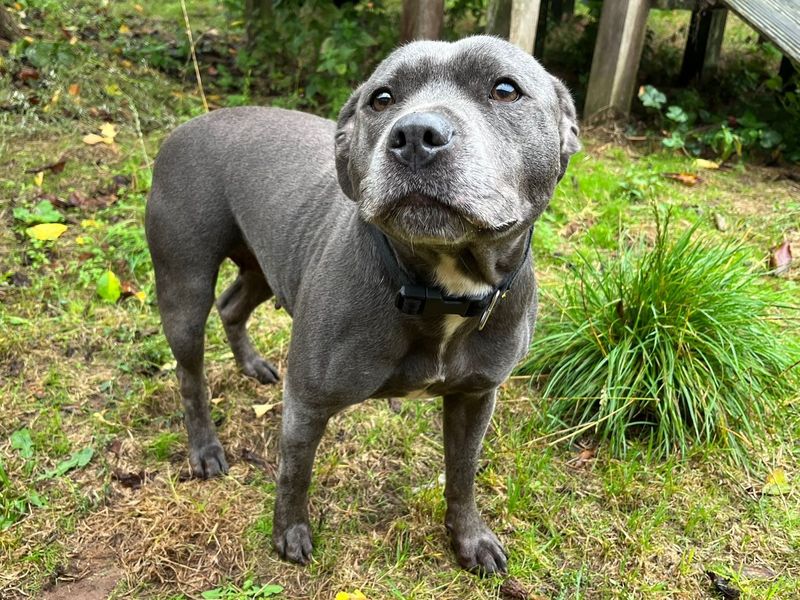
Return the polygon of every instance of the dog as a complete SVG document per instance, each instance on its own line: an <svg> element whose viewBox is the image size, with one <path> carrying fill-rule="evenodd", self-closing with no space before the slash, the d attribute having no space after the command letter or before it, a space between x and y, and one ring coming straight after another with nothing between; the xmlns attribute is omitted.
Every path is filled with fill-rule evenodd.
<svg viewBox="0 0 800 600"><path fill-rule="evenodd" d="M575 108L567 88L528 54L497 37L475 36L454 43L417 41L396 49L351 96L334 122L300 112L258 107L223 109L195 118L177 128L165 141L156 160L146 215L146 232L155 272L157 299L165 334L176 360L193 474L208 478L228 472L228 465L211 419L204 370L204 328L214 298L218 269L227 257L239 266L238 277L215 302L234 355L244 374L266 384L279 381L277 369L257 353L246 332L247 318L256 306L271 297L294 318L284 384L279 467L272 540L280 557L304 565L311 558L312 540L307 503L315 451L332 414L370 398L443 396L446 524L460 566L481 573L505 572L507 554L476 508L473 489L480 448L493 411L497 389L528 350L538 303L529 247L535 220L542 214L579 143Z"/></svg>

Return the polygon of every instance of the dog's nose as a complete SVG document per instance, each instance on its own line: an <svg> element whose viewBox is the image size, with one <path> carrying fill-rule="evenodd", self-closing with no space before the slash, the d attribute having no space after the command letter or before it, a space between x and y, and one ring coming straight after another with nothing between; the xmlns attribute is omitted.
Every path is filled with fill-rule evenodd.
<svg viewBox="0 0 800 600"><path fill-rule="evenodd" d="M454 132L451 124L444 116L431 112L411 113L400 118L393 126L388 138L388 149L399 161L415 170L424 166L431 162L437 155L451 146Z"/></svg>

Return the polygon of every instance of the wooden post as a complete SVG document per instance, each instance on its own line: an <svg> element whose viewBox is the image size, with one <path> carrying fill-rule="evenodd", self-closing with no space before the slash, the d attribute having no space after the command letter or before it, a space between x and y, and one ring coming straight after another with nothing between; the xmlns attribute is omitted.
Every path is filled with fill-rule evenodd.
<svg viewBox="0 0 800 600"><path fill-rule="evenodd" d="M544 49L547 30L548 16L551 0L540 0L540 9L537 23L533 55L537 58L541 60L544 54Z"/></svg>
<svg viewBox="0 0 800 600"><path fill-rule="evenodd" d="M721 8L706 8L693 11L679 79L680 85L685 85L697 77L705 77L717 67L719 60L727 15L727 9Z"/></svg>
<svg viewBox="0 0 800 600"><path fill-rule="evenodd" d="M516 45L528 53L533 54L540 9L540 0L512 0L511 20L509 40Z"/></svg>
<svg viewBox="0 0 800 600"><path fill-rule="evenodd" d="M512 0L490 0L487 10L487 21L486 34L495 35L508 39L510 31Z"/></svg>
<svg viewBox="0 0 800 600"><path fill-rule="evenodd" d="M597 41L595 46L583 118L588 121L629 114L635 83L644 41L646 23L649 7L649 0L605 0L600 19Z"/></svg>
<svg viewBox="0 0 800 600"><path fill-rule="evenodd" d="M401 29L401 41L405 42L415 40L435 40L440 39L443 22L444 10L444 0L403 0L403 9Z"/></svg>

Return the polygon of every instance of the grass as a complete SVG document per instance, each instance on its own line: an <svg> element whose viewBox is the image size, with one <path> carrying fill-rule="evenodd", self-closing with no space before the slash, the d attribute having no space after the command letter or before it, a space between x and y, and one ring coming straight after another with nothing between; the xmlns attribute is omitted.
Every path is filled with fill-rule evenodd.
<svg viewBox="0 0 800 600"><path fill-rule="evenodd" d="M316 548L314 562L304 569L278 561L270 542L281 390L244 379L235 368L217 314L208 320L206 360L214 412L232 467L230 477L208 482L187 481L186 441L172 359L160 327L141 223L151 161L168 130L201 111L191 75L176 80L114 49L123 22L136 33L153 26L180 42L183 26L178 3L110 3L106 14L98 0L73 8L51 1L33 40L64 40L61 25L81 31L71 68L57 66L23 87L7 69L0 84L0 102L6 107L6 90L40 98L39 104L21 103L0 112L0 456L4 477L0 491L0 516L14 521L0 529L0 597L41 597L105 577L114 597L191 599L216 588L233 596L247 584L283 586L278 598L331 598L360 588L368 598L497 598L501 579L478 579L459 570L448 548L444 522L440 401L404 401L396 414L385 402L369 402L334 418L322 443L315 467L311 509ZM661 462L646 446L634 442L625 460L614 458L603 443L582 463L585 449L554 440L539 390L513 379L503 389L487 440L477 488L478 504L509 550L511 575L536 596L559 599L628 598L701 598L711 595L706 569L728 576L750 598L792 598L800 586L800 495L797 490L800 426L797 393L780 407L782 412L752 450L750 470L729 463L727 452L715 445ZM590 134L536 231L534 250L543 293L542 318L558 309L546 296L569 280L567 262L590 252L613 254L619 241L655 235L650 203L669 204L678 229L697 225L700 233L740 243L751 260L761 265L771 247L785 238L800 245L798 187L779 170L739 165L703 173L705 184L687 189L652 175L696 169L688 158L629 146L616 146ZM107 207L57 208L68 228L58 240L34 245L12 209L33 207L44 198L66 200L75 190L92 197L118 174L130 180ZM257 347L282 369L292 324L286 314L263 305L250 326ZM96 281L108 268L147 296L108 303L96 295ZM197 28L226 26L215 2L189 2ZM80 140L109 119L119 127L116 146L87 146ZM49 478L43 476L86 447L94 449L90 462ZM762 494L767 478L780 468L788 475L789 493ZM67 155L62 173L46 172L40 186L28 171ZM799 289L797 268L772 284L795 296ZM148 474L141 487L126 486L118 476ZM278 403L278 407L256 419L252 404ZM714 230L714 213L725 216L728 231ZM770 567L775 577L754 576L751 567ZM233 268L223 268L218 290L233 278ZM44 111L59 86L63 91L51 110ZM76 98L67 89L78 80L82 89Z"/></svg>
<svg viewBox="0 0 800 600"><path fill-rule="evenodd" d="M697 225L677 235L669 229L670 216L655 209L656 237L650 248L640 243L630 247L621 246L613 258L601 258L598 265L581 255L557 296L549 300L559 309L546 314L529 358L519 372L546 377L543 393L557 428L575 424L575 436L590 430L617 455L624 456L632 438L645 437L659 454L686 453L693 444L722 444L742 460L768 421L777 415L782 402L798 390L798 349L774 322L776 307L785 307L791 299L763 281L763 267L754 268L740 246L696 235Z"/></svg>

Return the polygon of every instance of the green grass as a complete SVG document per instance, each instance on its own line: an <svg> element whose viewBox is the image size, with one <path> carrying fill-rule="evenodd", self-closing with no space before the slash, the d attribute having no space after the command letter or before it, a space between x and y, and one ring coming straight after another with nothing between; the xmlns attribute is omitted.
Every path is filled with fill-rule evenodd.
<svg viewBox="0 0 800 600"><path fill-rule="evenodd" d="M206 355L209 388L232 469L230 477L208 482L187 481L186 440L172 356L161 331L142 225L151 162L164 138L173 127L202 111L190 66L182 63L175 79L126 53L150 39L142 31L157 27L156 43L184 45L180 3L111 2L105 9L98 0L74 6L43 0L21 0L29 14L41 14L20 52L40 43L68 42L59 27L75 27L79 38L68 66L55 61L39 79L20 86L14 75L24 58L4 56L0 74L0 139L0 465L0 519L0 597L43 596L42 590L87 572L90 585L105 568L114 569L112 597L195 598L214 588L234 597L247 581L284 586L279 598L333 598L337 592L361 589L368 598L497 598L501 579L479 579L459 570L443 527L441 401L404 401L397 414L383 402L371 401L334 418L317 454L310 511L316 546L313 564L303 569L280 562L270 546L282 390L244 379L234 365L218 316L212 312L207 328ZM476 492L482 512L509 549L511 575L535 595L552 599L637 598L702 598L710 595L707 568L731 578L748 598L791 598L800 585L800 499L796 487L800 457L800 407L796 393L752 449L750 470L732 464L718 444L663 461L637 441L623 461L613 457L606 442L586 464L575 463L582 450L548 436L552 425L539 391L515 379L503 388L487 440ZM569 263L577 264L579 254L612 255L620 242L653 235L652 202L670 205L678 228L697 226L700 234L740 243L751 261L761 265L769 249L785 237L796 244L800 202L791 181L777 177L778 171L744 166L704 173L705 184L687 189L659 177L662 172L695 171L692 161L680 155L610 145L590 134L535 233L534 252L542 292L542 320L559 314L550 294L570 281ZM55 208L69 229L56 241L37 244L28 238L14 208L32 209L44 199L66 200L75 190L91 196L117 174L131 179L113 203L100 209ZM250 329L258 349L283 369L292 325L285 313L264 305L256 311ZM109 268L146 295L108 303L96 294L97 279ZM217 2L187 1L196 34L227 25ZM89 147L80 140L109 119L120 129L115 147ZM770 473L783 467L789 479L790 493L776 496L759 493ZM90 462L49 478L41 478L87 446L94 450ZM61 174L46 172L40 186L26 170L53 162L64 154L68 159ZM155 477L139 489L128 488L112 476L145 472ZM771 285L789 295L800 291L795 269ZM769 566L777 577L767 580L747 574L751 565ZM229 98L206 77L207 93L223 106ZM251 407L256 403L278 403L276 408L257 420ZM235 268L224 265L217 292L233 279ZM730 226L724 233L714 230L714 213L722 214ZM118 33L123 22L137 35L135 44ZM76 82L82 87L76 98L67 89ZM57 102L45 112L57 89L62 90Z"/></svg>
<svg viewBox="0 0 800 600"><path fill-rule="evenodd" d="M529 358L519 371L547 377L542 395L551 400L550 413L557 425L574 425L575 436L590 430L616 454L624 457L632 437L646 437L661 456L686 452L695 444L707 445L715 442L729 448L741 459L768 421L780 414L781 402L797 390L800 351L773 321L775 308L785 306L791 299L763 281L763 268L754 269L740 246L697 236L696 226L680 234L671 230L669 214L660 217L655 211L656 229L653 247L620 245L615 256L595 262L582 256L553 302L559 308L546 314Z"/></svg>

